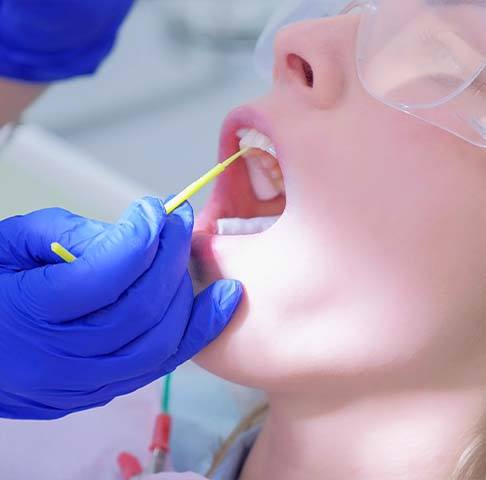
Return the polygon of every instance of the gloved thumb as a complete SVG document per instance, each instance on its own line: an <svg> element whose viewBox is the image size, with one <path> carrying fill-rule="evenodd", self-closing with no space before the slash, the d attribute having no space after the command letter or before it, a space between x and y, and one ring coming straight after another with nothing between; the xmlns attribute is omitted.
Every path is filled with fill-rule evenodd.
<svg viewBox="0 0 486 480"><path fill-rule="evenodd" d="M221 280L209 287L196 297L189 322L177 352L164 364L165 373L175 370L180 365L191 359L218 337L223 331L231 320L241 301L243 294L243 288L240 282L232 280Z"/></svg>
<svg viewBox="0 0 486 480"><path fill-rule="evenodd" d="M160 234L167 217L162 203L157 198L145 198L132 204L117 223L111 226L92 243L73 264L62 263L19 273L18 290L13 297L19 300L19 308L38 319L53 322L68 321L85 315L114 303L151 265L157 252Z"/></svg>

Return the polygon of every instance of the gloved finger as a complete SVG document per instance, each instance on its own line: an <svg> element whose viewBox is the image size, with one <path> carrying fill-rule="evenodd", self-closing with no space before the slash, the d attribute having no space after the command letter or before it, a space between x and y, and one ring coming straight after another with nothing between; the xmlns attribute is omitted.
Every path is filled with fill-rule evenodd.
<svg viewBox="0 0 486 480"><path fill-rule="evenodd" d="M133 392L166 375L193 357L217 337L229 322L241 299L243 291L240 282L230 281L219 281L198 296L192 308L187 308L187 316L191 318L188 323L181 322L181 327L175 335L181 338L178 348L174 347L174 354L167 361L166 356L167 350L164 346L164 336L168 333L161 323L139 339L109 358L87 359L75 359L68 369L71 378L79 382L94 380L89 372L96 371L97 379L101 386L88 392L75 389L76 383L65 386L65 392L57 392L47 386L41 396L43 402L51 408L85 409L95 405L104 404L119 396ZM177 302L187 307L187 303L180 294ZM86 379L82 379L75 373L79 370L82 375L88 375ZM188 289L188 276L185 276L185 288ZM180 310L180 305L175 305L176 309ZM91 367L85 368L91 363Z"/></svg>
<svg viewBox="0 0 486 480"><path fill-rule="evenodd" d="M176 215L170 215L162 232L158 252L152 266L122 295L117 303L87 316L68 323L43 325L41 335L61 352L70 355L88 357L111 354L146 332L163 320L168 331L165 337L170 336L172 331L176 331L181 322L180 313L175 310L174 306L168 311L172 301L179 289L187 270L190 252L192 231L190 221L192 214L189 207L185 207ZM188 291L187 302L192 306L192 287Z"/></svg>
<svg viewBox="0 0 486 480"><path fill-rule="evenodd" d="M65 410L69 413L93 408L99 406L105 405L114 399L120 396L132 393L157 380L164 375L159 368L137 377L118 381L95 389L91 391L75 390L66 389L62 391L57 390L42 390L35 392L43 402L36 402L42 409L46 415L52 415L48 418L59 418L67 413L62 414L56 413Z"/></svg>
<svg viewBox="0 0 486 480"><path fill-rule="evenodd" d="M31 318L48 322L59 322L68 321L86 315L116 302L119 298L151 265L158 251L160 233L165 224L167 216L164 207L157 198L145 198L132 204L118 222L109 228L72 264L58 264L20 273L18 279L18 290L12 293L12 298L17 301L19 310Z"/></svg>
<svg viewBox="0 0 486 480"><path fill-rule="evenodd" d="M172 371L195 356L219 336L231 320L241 301L243 294L243 288L240 282L233 280L220 280L199 294L196 298L188 325L178 349L178 350L168 361L164 363L164 367L168 372Z"/></svg>
<svg viewBox="0 0 486 480"><path fill-rule="evenodd" d="M192 283L187 273L171 305L173 325L169 330L163 319L153 328L112 355L104 355L93 357L66 356L55 349L51 352L59 357L59 361L49 366L40 363L35 370L26 372L25 388L30 389L32 384L38 385L34 391L44 403L56 408L64 404L69 408L94 402L106 401L109 397L113 398L120 394L127 393L147 384L146 378L151 378L155 375L162 376L161 369L165 360L175 353L186 330L192 307ZM59 392L59 379L62 379L63 389ZM36 378L42 378L41 383Z"/></svg>
<svg viewBox="0 0 486 480"><path fill-rule="evenodd" d="M0 418L4 418L28 420L51 420L63 418L69 414L80 411L103 406L110 402L114 398L110 398L100 402L89 402L86 395L85 402L68 408L65 404L64 398L69 392L58 391L55 397L51 390L46 404L44 397L41 401L32 400L31 396L24 396L16 394L6 394L0 391ZM43 391L38 391L39 395L42 395Z"/></svg>
<svg viewBox="0 0 486 480"><path fill-rule="evenodd" d="M155 328L143 338L137 340L138 345L128 346L122 353L123 357L113 358L114 371L110 373L112 378L116 371L135 374L130 377L118 379L87 394L76 395L72 393L68 396L74 405L79 402L90 403L108 402L115 397L133 392L166 375L193 357L220 335L222 331L228 323L236 310L241 300L243 291L241 284L235 281L224 280L216 283L207 289L198 296L192 308L192 314L187 324L180 343L174 354L167 361L164 355L159 355L154 340L162 343L164 329ZM138 371L131 369L138 351L140 356L136 360L144 358L143 368ZM140 345L145 350L139 350ZM150 370L143 371L150 366Z"/></svg>
<svg viewBox="0 0 486 480"><path fill-rule="evenodd" d="M50 208L31 213L27 215L9 218L0 222L0 264L3 269L13 271L28 270L49 264L62 263L61 259L51 251L51 242L59 242L76 255L80 255L91 242L104 232L108 225L105 223L88 219L59 208Z"/></svg>

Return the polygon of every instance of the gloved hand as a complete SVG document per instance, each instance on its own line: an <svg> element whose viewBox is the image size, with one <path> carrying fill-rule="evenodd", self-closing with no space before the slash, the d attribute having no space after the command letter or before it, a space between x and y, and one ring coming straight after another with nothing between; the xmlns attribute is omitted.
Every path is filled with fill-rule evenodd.
<svg viewBox="0 0 486 480"><path fill-rule="evenodd" d="M80 75L93 73L113 47L118 29L134 0L0 0L0 76L35 82L48 82Z"/></svg>
<svg viewBox="0 0 486 480"><path fill-rule="evenodd" d="M193 223L192 209L187 203L168 216L159 200L147 198L133 204L116 224L110 225L88 220L59 209L49 209L0 222L0 417L40 419L58 418L73 412L105 404L117 396L131 392L170 372L196 354L221 333L238 305L242 292L241 284L233 281L219 281L194 299L191 279L187 270ZM73 264L62 263L49 249L52 241L58 241L79 257Z"/></svg>

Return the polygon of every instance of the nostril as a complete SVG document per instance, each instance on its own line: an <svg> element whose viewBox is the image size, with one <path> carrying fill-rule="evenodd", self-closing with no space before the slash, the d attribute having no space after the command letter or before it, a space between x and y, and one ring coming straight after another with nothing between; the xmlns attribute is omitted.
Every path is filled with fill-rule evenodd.
<svg viewBox="0 0 486 480"><path fill-rule="evenodd" d="M313 88L314 84L314 73L312 68L310 64L305 60L301 57L295 54L289 54L287 58L287 63L289 68L300 80L304 82L307 87Z"/></svg>
<svg viewBox="0 0 486 480"><path fill-rule="evenodd" d="M302 67L306 78L307 86L311 88L313 88L314 84L314 74L312 68L310 64L304 60L303 63Z"/></svg>

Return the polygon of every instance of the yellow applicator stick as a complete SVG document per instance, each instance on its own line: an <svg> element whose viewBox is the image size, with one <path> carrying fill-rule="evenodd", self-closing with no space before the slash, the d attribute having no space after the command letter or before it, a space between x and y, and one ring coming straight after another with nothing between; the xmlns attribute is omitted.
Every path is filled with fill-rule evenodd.
<svg viewBox="0 0 486 480"><path fill-rule="evenodd" d="M164 205L167 213L170 214L187 200L197 193L205 186L211 182L220 175L232 164L238 159L250 150L250 148L244 148L224 161L218 164L201 177L192 183ZM51 250L54 253L67 263L71 263L75 261L76 257L59 243L55 242L51 244Z"/></svg>
<svg viewBox="0 0 486 480"><path fill-rule="evenodd" d="M60 244L56 242L55 242L51 244L51 250L59 257L67 263L73 263L76 259L76 257L70 252Z"/></svg>
<svg viewBox="0 0 486 480"><path fill-rule="evenodd" d="M245 148L230 157L224 161L218 164L201 177L187 187L176 196L170 200L165 204L165 208L168 214L172 213L173 211L198 192L205 186L216 178L221 174L233 163L243 155L248 152L251 148Z"/></svg>

